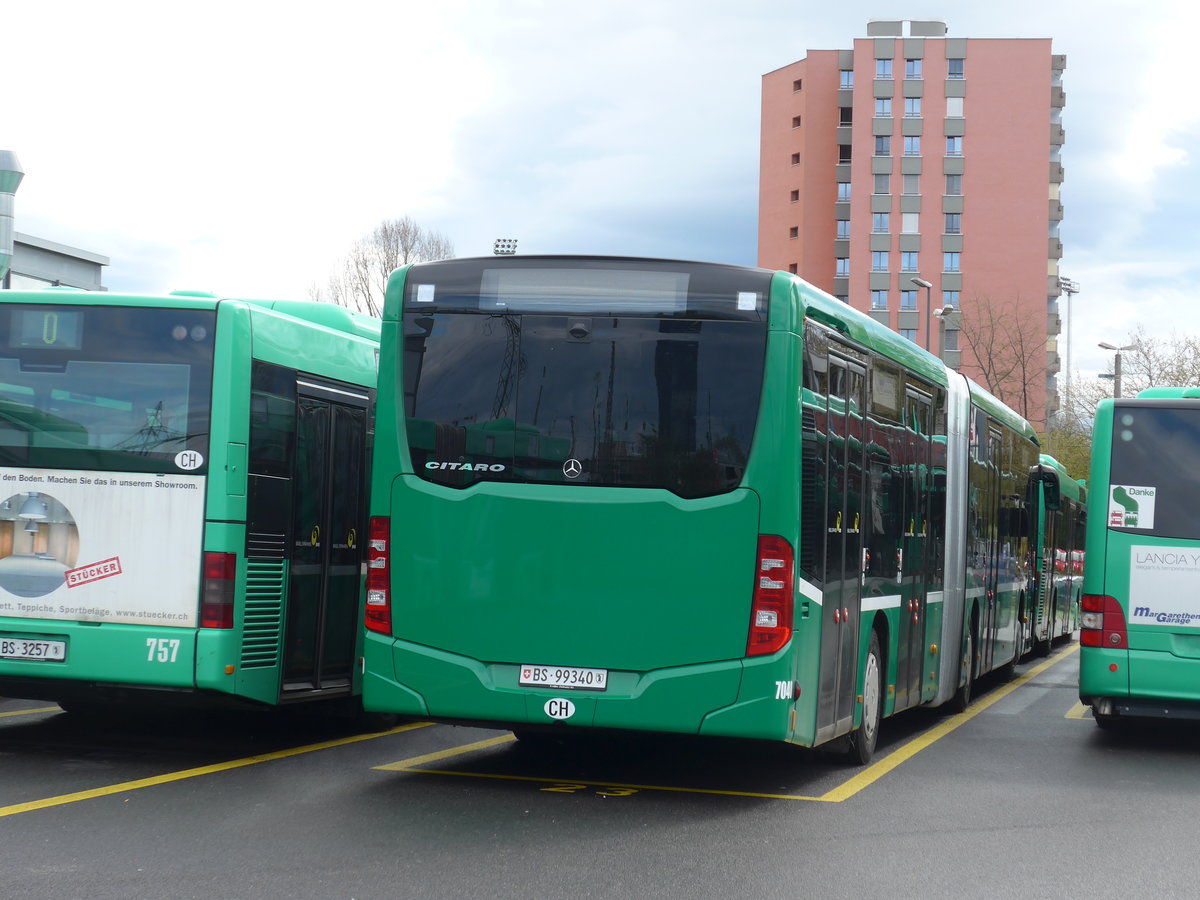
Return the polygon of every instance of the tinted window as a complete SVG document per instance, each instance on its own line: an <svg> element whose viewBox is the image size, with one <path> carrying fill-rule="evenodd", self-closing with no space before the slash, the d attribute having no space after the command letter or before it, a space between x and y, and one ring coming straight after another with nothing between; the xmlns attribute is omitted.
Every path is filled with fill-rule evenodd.
<svg viewBox="0 0 1200 900"><path fill-rule="evenodd" d="M1117 405L1114 412L1108 511L1108 526L1140 533L1179 538L1200 539L1200 479L1196 478L1197 462L1200 458L1200 407L1178 407Z"/></svg>
<svg viewBox="0 0 1200 900"><path fill-rule="evenodd" d="M32 305L0 309L0 464L138 471L175 471L174 456L186 448L207 457L215 311Z"/></svg>
<svg viewBox="0 0 1200 900"><path fill-rule="evenodd" d="M408 434L414 467L420 476L450 486L466 486L481 480L660 487L688 498L726 492L740 483L750 449L761 391L766 338L765 314L761 314L770 273L726 267L685 266L682 271L624 274L610 282L590 270L586 278L567 268L561 297L554 298L553 278L524 271L510 281L528 296L519 303L512 294L504 303L538 312L495 312L495 290L482 304L469 298L485 279L493 287L500 282L489 271L495 263L475 262L472 277L459 262L444 268L453 275L445 291L429 270L412 275L404 320L404 384ZM435 284L433 296L458 300L426 308L416 297L419 284ZM597 314L599 308L618 310L618 314Z"/></svg>

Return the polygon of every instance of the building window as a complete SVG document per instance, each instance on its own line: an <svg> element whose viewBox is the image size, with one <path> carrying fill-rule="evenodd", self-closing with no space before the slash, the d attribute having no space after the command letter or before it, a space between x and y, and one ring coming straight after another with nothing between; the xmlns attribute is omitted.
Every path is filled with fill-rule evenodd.
<svg viewBox="0 0 1200 900"><path fill-rule="evenodd" d="M959 298L960 292L956 290L954 291L943 291L942 296L944 305L949 305L958 308L959 306Z"/></svg>
<svg viewBox="0 0 1200 900"><path fill-rule="evenodd" d="M960 272L960 260L961 254L958 252L946 252L942 254L944 259L943 271L948 272Z"/></svg>
<svg viewBox="0 0 1200 900"><path fill-rule="evenodd" d="M903 177L903 194L920 194L920 174L905 174Z"/></svg>
<svg viewBox="0 0 1200 900"><path fill-rule="evenodd" d="M947 136L946 141L946 156L962 156L963 152L963 138L960 136Z"/></svg>
<svg viewBox="0 0 1200 900"><path fill-rule="evenodd" d="M958 174L948 174L946 177L946 187L945 194L951 196L962 195L962 175Z"/></svg>
<svg viewBox="0 0 1200 900"><path fill-rule="evenodd" d="M945 234L961 234L961 214L957 213L947 213L945 216Z"/></svg>
<svg viewBox="0 0 1200 900"><path fill-rule="evenodd" d="M848 182L837 182L837 198L838 202L848 202L851 198L851 184Z"/></svg>
<svg viewBox="0 0 1200 900"><path fill-rule="evenodd" d="M875 116L883 118L892 117L892 102L891 98L876 98L875 103Z"/></svg>
<svg viewBox="0 0 1200 900"><path fill-rule="evenodd" d="M799 152L791 154L791 165L799 165L801 156Z"/></svg>
<svg viewBox="0 0 1200 900"><path fill-rule="evenodd" d="M849 299L848 295L836 295L836 299L848 305L849 303Z"/></svg>
<svg viewBox="0 0 1200 900"><path fill-rule="evenodd" d="M798 202L800 198L799 196L800 194L799 189L790 191L790 202Z"/></svg>
<svg viewBox="0 0 1200 900"><path fill-rule="evenodd" d="M888 292L884 290L871 291L871 308L874 310L887 310L888 306Z"/></svg>
<svg viewBox="0 0 1200 900"><path fill-rule="evenodd" d="M876 78L889 79L893 78L893 59L876 59Z"/></svg>
<svg viewBox="0 0 1200 900"><path fill-rule="evenodd" d="M802 116L794 116L792 120L792 127L797 128L801 127L802 120Z"/></svg>
<svg viewBox="0 0 1200 900"><path fill-rule="evenodd" d="M890 230L890 214L886 212L873 213L873 225L872 229L873 233L888 233Z"/></svg>
<svg viewBox="0 0 1200 900"><path fill-rule="evenodd" d="M890 156L890 135L876 135L874 141L874 156Z"/></svg>
<svg viewBox="0 0 1200 900"><path fill-rule="evenodd" d="M919 156L921 153L920 144L921 146L921 137L918 135L912 135L904 137L904 156Z"/></svg>
<svg viewBox="0 0 1200 900"><path fill-rule="evenodd" d="M964 98L960 97L951 97L946 99L946 116L949 118L959 118L963 117L964 102Z"/></svg>
<svg viewBox="0 0 1200 900"><path fill-rule="evenodd" d="M901 310L917 310L917 291L913 290L902 290L900 293L901 300L900 305Z"/></svg>
<svg viewBox="0 0 1200 900"><path fill-rule="evenodd" d="M840 89L852 89L854 85L854 75L853 70L840 70Z"/></svg>
<svg viewBox="0 0 1200 900"><path fill-rule="evenodd" d="M843 126L848 126L852 124L853 120L853 111L852 107L839 107L839 124Z"/></svg>
<svg viewBox="0 0 1200 900"><path fill-rule="evenodd" d="M947 60L948 66L948 72L947 77L950 79L960 79L964 78L964 64L965 60L961 58L950 58Z"/></svg>
<svg viewBox="0 0 1200 900"><path fill-rule="evenodd" d="M890 175L886 173L878 173L874 175L874 188L873 193L878 194L886 194L890 192Z"/></svg>
<svg viewBox="0 0 1200 900"><path fill-rule="evenodd" d="M906 339L916 344L916 339L917 333L916 329L900 329L899 332L902 338Z"/></svg>
<svg viewBox="0 0 1200 900"><path fill-rule="evenodd" d="M794 274L798 274L798 264L792 263L794 264L789 264L788 269L789 273Z"/></svg>
<svg viewBox="0 0 1200 900"><path fill-rule="evenodd" d="M918 79L922 78L922 59L906 59L905 64L905 77L911 79Z"/></svg>
<svg viewBox="0 0 1200 900"><path fill-rule="evenodd" d="M872 271L879 272L886 272L888 269L888 251L872 251Z"/></svg>
<svg viewBox="0 0 1200 900"><path fill-rule="evenodd" d="M946 351L959 351L959 330L955 329L953 330L947 330L944 335L944 344L943 349Z"/></svg>
<svg viewBox="0 0 1200 900"><path fill-rule="evenodd" d="M919 233L919 213L902 213L902 225L901 232L907 234L912 234Z"/></svg>
<svg viewBox="0 0 1200 900"><path fill-rule="evenodd" d="M850 261L848 257L838 257L835 261L836 263L835 276L840 277L846 277L850 275L849 263Z"/></svg>
<svg viewBox="0 0 1200 900"><path fill-rule="evenodd" d="M797 92L801 91L802 87L802 79L798 79L793 82L793 91Z"/></svg>
<svg viewBox="0 0 1200 900"><path fill-rule="evenodd" d="M919 271L918 262L918 253L913 251L905 251L901 253L901 271L906 272L915 272Z"/></svg>
<svg viewBox="0 0 1200 900"><path fill-rule="evenodd" d="M850 220L846 219L836 219L837 229L837 238L840 240L845 240L850 238Z"/></svg>
<svg viewBox="0 0 1200 900"><path fill-rule="evenodd" d="M922 98L916 97L905 98L905 117L921 117L922 113Z"/></svg>
<svg viewBox="0 0 1200 900"><path fill-rule="evenodd" d="M789 230L789 239L798 239L798 227L793 226Z"/></svg>
<svg viewBox="0 0 1200 900"><path fill-rule="evenodd" d="M843 164L851 162L852 158L852 148L850 144L839 144L839 163Z"/></svg>

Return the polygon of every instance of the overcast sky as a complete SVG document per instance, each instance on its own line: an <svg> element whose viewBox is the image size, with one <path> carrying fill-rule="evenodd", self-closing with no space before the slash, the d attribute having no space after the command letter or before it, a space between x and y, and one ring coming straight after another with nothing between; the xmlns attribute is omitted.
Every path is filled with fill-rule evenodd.
<svg viewBox="0 0 1200 900"><path fill-rule="evenodd" d="M600 5L554 0L267 2L48 2L6 6L0 148L15 151L26 173L15 199L16 230L109 256L104 282L113 291L212 290L229 296L302 297L326 279L354 242L383 219L407 215L449 237L459 255L489 254L495 237L518 237L521 253L585 252L677 257L755 264L760 77L817 49L849 48L872 18L943 18L957 37L1048 37L1067 56L1061 273L1079 282L1071 341L1073 368L1087 377L1105 369L1111 357L1096 342L1123 343L1139 321L1155 337L1200 331L1200 104L1195 101L1193 59L1181 39L1198 32L1200 12L1167 0L1129 3L1029 0L984 5L742 0L614 0Z"/></svg>

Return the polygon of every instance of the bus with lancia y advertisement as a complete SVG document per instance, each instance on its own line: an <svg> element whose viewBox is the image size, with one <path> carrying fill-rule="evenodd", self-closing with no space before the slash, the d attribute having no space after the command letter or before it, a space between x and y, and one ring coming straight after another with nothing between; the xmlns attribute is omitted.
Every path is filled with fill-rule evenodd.
<svg viewBox="0 0 1200 900"><path fill-rule="evenodd" d="M1100 401L1095 420L1082 606L1079 694L1101 728L1143 717L1200 718L1200 519L1200 485L1194 464L1200 453L1200 387L1146 389L1135 397Z"/></svg>

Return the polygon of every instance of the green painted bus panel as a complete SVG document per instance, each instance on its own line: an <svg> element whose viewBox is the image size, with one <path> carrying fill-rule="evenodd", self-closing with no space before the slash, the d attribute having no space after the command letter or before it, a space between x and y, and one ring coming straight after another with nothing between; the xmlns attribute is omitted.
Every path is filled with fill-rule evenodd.
<svg viewBox="0 0 1200 900"><path fill-rule="evenodd" d="M405 549L404 564L393 570L393 590L403 601L395 611L394 628L404 639L491 663L564 665L640 671L742 657L745 652L758 530L759 497L745 489L705 499L684 501L664 491L481 483L463 492L408 476L400 476L393 484L392 546Z"/></svg>
<svg viewBox="0 0 1200 900"><path fill-rule="evenodd" d="M742 661L742 673L736 701L725 707L716 709L704 717L699 732L704 735L739 737L785 741L797 739L791 730L791 725L796 679L794 673L794 647L790 646L771 657L751 658ZM801 736L799 742L807 745L812 743L812 735Z"/></svg>
<svg viewBox="0 0 1200 900"><path fill-rule="evenodd" d="M257 307L249 307L253 325L253 355L256 359L305 372L319 373L323 376L355 384L362 384L364 373L375 371L378 348L374 341L367 338L337 332L319 325L307 325L303 328L295 327L295 318L275 311Z"/></svg>
<svg viewBox="0 0 1200 900"><path fill-rule="evenodd" d="M1125 698L1130 695L1130 653L1122 649L1090 648L1081 648L1079 667L1080 691L1081 697L1100 697Z"/></svg>
<svg viewBox="0 0 1200 900"><path fill-rule="evenodd" d="M362 702L365 710L375 712L388 712L411 716L429 716L428 709L422 696L406 685L400 683L395 666L394 642L392 638L367 631L363 646L364 672L362 678Z"/></svg>
<svg viewBox="0 0 1200 900"><path fill-rule="evenodd" d="M239 693L264 702L274 703L278 696L277 679L275 688L256 697L253 692L254 685L243 685L238 675L240 633L232 629L198 629L196 639L196 685L198 689L217 691L224 693ZM234 671L226 672L231 665Z"/></svg>
<svg viewBox="0 0 1200 900"><path fill-rule="evenodd" d="M109 623L91 624L50 620L20 619L0 623L0 639L13 637L24 640L66 641L66 659L60 662L45 660L4 660L0 666L0 674L7 678L88 681L134 685L155 685L184 688L194 687L195 631L190 629Z"/></svg>
<svg viewBox="0 0 1200 900"><path fill-rule="evenodd" d="M610 672L607 690L600 692L519 686L519 665L488 663L405 641L396 641L391 648L391 660L383 658L388 649L369 637L368 677L364 682L364 702L367 708L401 709L406 714L444 718L522 724L551 724L556 720L547 713L547 703L557 698L568 698L577 708L568 725L573 726L697 733L710 712L736 704L744 665L738 660L646 672ZM403 674L403 685L380 676L387 669ZM778 711L776 718L783 722L784 714Z"/></svg>

